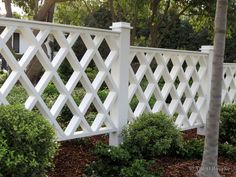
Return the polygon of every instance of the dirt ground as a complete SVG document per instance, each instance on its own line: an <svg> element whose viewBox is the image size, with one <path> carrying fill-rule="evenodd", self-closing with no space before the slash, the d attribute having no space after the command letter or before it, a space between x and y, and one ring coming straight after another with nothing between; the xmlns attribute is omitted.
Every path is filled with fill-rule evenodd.
<svg viewBox="0 0 236 177"><path fill-rule="evenodd" d="M93 148L97 141L103 141L104 143L108 143L108 136L97 136L95 137L87 138L82 141L78 140L68 141L62 142L58 153L54 160L55 167L54 171L49 173L49 177L82 177L83 172L88 164L96 159L90 153L91 149ZM155 165L158 167L164 167L164 173L165 177L195 177L195 174L198 170L201 164L201 160L185 160L178 158L163 157L158 159ZM219 171L222 177L236 177L236 163L221 157L219 157ZM196 130L192 130L184 132L184 139L190 139L196 137Z"/></svg>

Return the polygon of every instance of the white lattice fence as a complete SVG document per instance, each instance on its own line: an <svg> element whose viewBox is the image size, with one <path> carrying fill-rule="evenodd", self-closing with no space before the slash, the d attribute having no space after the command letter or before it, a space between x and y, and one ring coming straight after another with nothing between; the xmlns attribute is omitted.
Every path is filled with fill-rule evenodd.
<svg viewBox="0 0 236 177"><path fill-rule="evenodd" d="M175 124L183 130L204 126L209 103L211 64L213 49L208 46L203 46L201 52L133 47L129 46L130 30L130 25L126 23L113 23L112 31L96 29L37 22L0 18L0 53L7 62L10 69L10 73L6 81L0 85L0 104L12 104L18 101L24 104L27 109L38 111L53 124L60 140L70 139L106 133L110 133L110 144L116 145L120 143L120 133L123 127L128 123L128 117L131 121L145 112L163 112L176 118ZM231 64L224 64L222 102L229 103L234 102L236 95L236 66ZM17 59L14 50L8 48L7 43L17 31L25 42L25 53ZM42 75L36 83L32 84L26 73L26 71L34 57L42 68ZM25 92L25 99L11 100L11 95L15 94L18 88L18 93ZM62 122L64 111L69 117L67 121ZM70 73L68 79L61 75L62 71ZM53 48L48 44L53 39ZM67 68L62 69L67 62ZM52 95L52 90L58 94Z"/></svg>
<svg viewBox="0 0 236 177"><path fill-rule="evenodd" d="M224 64L223 73L223 77L222 94L222 103L234 103L234 102L236 99L236 64L234 63L226 63Z"/></svg>
<svg viewBox="0 0 236 177"><path fill-rule="evenodd" d="M129 112L130 118L134 118L146 112L157 112L162 111L167 114L176 117L176 124L183 129L190 129L194 127L199 127L203 125L206 114L207 101L209 93L209 87L208 83L209 79L208 68L209 54L198 52L190 52L173 50L141 48L132 47L130 56L129 83L129 95L130 107Z"/></svg>
<svg viewBox="0 0 236 177"><path fill-rule="evenodd" d="M4 18L0 18L0 24L2 31L0 37L0 52L8 64L11 70L10 74L6 81L0 87L0 104L9 104L8 96L14 87L21 85L27 93L27 98L24 102L26 108L30 110L37 110L52 123L55 128L59 138L62 140L94 135L98 134L116 132L117 130L117 120L111 117L116 108L114 107L117 103L119 84L116 73L111 68L116 67L120 54L120 48L121 32L115 31L103 30L45 23L28 21L22 21ZM12 37L15 32L20 33L26 42L27 49L22 57L17 61L13 53L6 44L8 40ZM32 84L26 74L27 68L30 62L35 56L43 68L43 73L37 84ZM43 46L49 36L54 38L57 48L57 53L51 61ZM66 59L71 70L71 75L66 82L62 80L58 72L62 64ZM53 85L58 94L52 103L46 103L44 93L49 85ZM59 121L62 109L66 107L71 116L67 124L62 125ZM79 103L74 100L78 99L74 93L77 88L83 89L85 93ZM81 46L75 46L78 39L86 50L81 55L79 59L75 50L79 50ZM92 64L97 71L95 78L89 78L88 67ZM96 111L93 119L90 123L87 119L91 106ZM105 56L101 56L101 46L102 42L109 50ZM98 93L105 88L106 92L105 98L101 98ZM121 26L126 24L117 24Z"/></svg>

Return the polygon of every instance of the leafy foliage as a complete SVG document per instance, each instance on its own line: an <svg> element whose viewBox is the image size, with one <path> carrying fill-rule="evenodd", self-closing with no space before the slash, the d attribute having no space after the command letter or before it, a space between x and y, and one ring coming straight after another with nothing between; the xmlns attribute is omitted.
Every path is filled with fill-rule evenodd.
<svg viewBox="0 0 236 177"><path fill-rule="evenodd" d="M181 145L181 134L169 117L162 113L151 113L142 115L133 122L123 131L123 135L124 141L122 146L128 149L130 153L136 155L134 156L141 157L147 159L151 159L158 156L165 155L172 152L173 150Z"/></svg>
<svg viewBox="0 0 236 177"><path fill-rule="evenodd" d="M22 106L18 105L12 106L1 106L0 111L0 172L0 176L12 176L23 177L27 176L34 177L42 177L46 176L46 172L52 167L52 159L56 151L58 146L56 142L56 138L55 133L52 127L47 120L35 113L25 110Z"/></svg>
<svg viewBox="0 0 236 177"><path fill-rule="evenodd" d="M220 132L219 137L220 135L220 141L223 143L228 142L229 144L236 145L236 128L235 130L236 124L236 104L230 104L222 107L221 112Z"/></svg>
<svg viewBox="0 0 236 177"><path fill-rule="evenodd" d="M4 71L0 71L0 84L3 84L7 78L8 76L8 74L3 72Z"/></svg>
<svg viewBox="0 0 236 177"><path fill-rule="evenodd" d="M230 144L224 143L226 144L220 144L219 147L219 154L236 162L236 146Z"/></svg>
<svg viewBox="0 0 236 177"><path fill-rule="evenodd" d="M149 161L142 159L135 159L135 157L132 157L128 150L122 147L113 147L100 143L98 144L97 144L93 152L93 153L97 158L98 159L88 166L85 172L87 177L108 177L106 176L113 177L134 177L132 176L139 177L156 177L160 176L161 171L157 170L152 170L151 167L153 165L154 161Z"/></svg>
<svg viewBox="0 0 236 177"><path fill-rule="evenodd" d="M118 177L120 173L121 169L130 164L131 157L128 151L122 148L117 147L113 147L100 143L98 144L97 144L94 150L93 154L97 156L98 158L98 160L93 162L86 170L85 174L89 177L93 176L94 177L108 177L106 176L113 177Z"/></svg>
<svg viewBox="0 0 236 177"><path fill-rule="evenodd" d="M154 161L147 161L143 159L135 159L130 166L126 167L124 167L121 171L121 176L124 177L160 177L162 176L161 171L154 171L150 169L151 167L154 163Z"/></svg>
<svg viewBox="0 0 236 177"><path fill-rule="evenodd" d="M204 144L204 140L202 139L198 139L197 138L193 139L184 141L182 147L180 147L180 149L176 152L178 152L177 156L179 156L183 158L191 159L196 158L198 159L202 157Z"/></svg>

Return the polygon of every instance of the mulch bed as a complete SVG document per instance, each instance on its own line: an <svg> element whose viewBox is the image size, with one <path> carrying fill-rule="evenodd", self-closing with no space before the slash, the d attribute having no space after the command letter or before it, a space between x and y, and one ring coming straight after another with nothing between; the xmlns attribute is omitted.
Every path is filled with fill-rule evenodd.
<svg viewBox="0 0 236 177"><path fill-rule="evenodd" d="M98 141L101 141L108 144L108 136L95 136L97 137L92 137L82 140L77 140L61 142L61 145L58 153L54 160L55 167L54 171L49 173L49 177L82 177L83 172L87 165L94 161L95 157L92 156L90 152L91 150ZM196 177L195 173L197 172L201 164L201 160L186 160L178 158L163 157L158 159L155 165L158 167L163 167L165 177ZM222 177L236 177L236 163L221 157L220 156L218 161L219 167L219 171ZM196 135L196 130L185 131L183 136L185 140L193 138L199 137L201 136Z"/></svg>

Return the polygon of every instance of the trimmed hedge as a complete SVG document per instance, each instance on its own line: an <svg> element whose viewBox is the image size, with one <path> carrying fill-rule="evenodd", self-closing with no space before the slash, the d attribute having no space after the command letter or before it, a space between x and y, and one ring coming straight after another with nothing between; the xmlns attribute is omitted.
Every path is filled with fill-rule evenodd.
<svg viewBox="0 0 236 177"><path fill-rule="evenodd" d="M0 176L5 177L42 177L46 176L47 171L52 167L52 160L57 150L58 146L54 130L47 120L41 116L34 112L29 111L24 109L24 107L20 105L15 105L13 106L1 106L0 109L0 172Z"/></svg>

